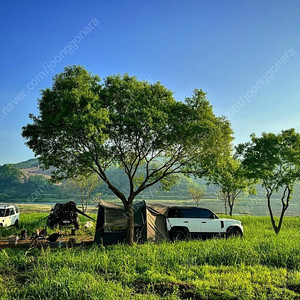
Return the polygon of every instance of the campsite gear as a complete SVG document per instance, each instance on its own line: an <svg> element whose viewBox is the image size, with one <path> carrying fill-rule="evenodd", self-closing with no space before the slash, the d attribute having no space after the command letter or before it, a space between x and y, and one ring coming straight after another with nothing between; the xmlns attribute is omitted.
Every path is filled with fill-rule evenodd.
<svg viewBox="0 0 300 300"><path fill-rule="evenodd" d="M22 230L21 233L20 240L26 240L27 238L27 230Z"/></svg>
<svg viewBox="0 0 300 300"><path fill-rule="evenodd" d="M65 203L56 203L54 207L53 209L52 207L52 212L49 216L47 220L47 224L50 228L54 229L55 227L60 226L60 227L70 225L74 225L77 230L79 229L79 219L78 214L81 214L90 219L96 221L81 211L81 210L77 209L76 204L72 201Z"/></svg>
<svg viewBox="0 0 300 300"><path fill-rule="evenodd" d="M34 240L38 238L38 237L37 233L32 233L32 236L31 234L30 240Z"/></svg>
<svg viewBox="0 0 300 300"><path fill-rule="evenodd" d="M93 223L91 221L87 221L85 225L84 224L84 228L89 229L93 227Z"/></svg>
<svg viewBox="0 0 300 300"><path fill-rule="evenodd" d="M68 240L68 244L67 242L68 247L73 247L76 243L76 239L74 238L69 238Z"/></svg>
<svg viewBox="0 0 300 300"><path fill-rule="evenodd" d="M57 240L62 234L58 233L54 233L50 235L47 239L49 242L56 242Z"/></svg>
<svg viewBox="0 0 300 300"><path fill-rule="evenodd" d="M43 229L37 229L36 233L38 236L39 237L45 237L47 234L47 229L45 228L41 228Z"/></svg>
<svg viewBox="0 0 300 300"><path fill-rule="evenodd" d="M157 242L168 239L168 234L166 220L167 213L169 208L165 206L157 204L153 205L145 201L141 201L133 204L134 214L134 233L135 241L141 243L146 241ZM127 217L124 207L119 205L106 202L101 200L98 206L98 213L95 237L94 241L98 244L108 245L125 242L126 238Z"/></svg>
<svg viewBox="0 0 300 300"><path fill-rule="evenodd" d="M17 245L17 243L19 239L20 238L16 235L12 235L8 237L8 242L11 244Z"/></svg>

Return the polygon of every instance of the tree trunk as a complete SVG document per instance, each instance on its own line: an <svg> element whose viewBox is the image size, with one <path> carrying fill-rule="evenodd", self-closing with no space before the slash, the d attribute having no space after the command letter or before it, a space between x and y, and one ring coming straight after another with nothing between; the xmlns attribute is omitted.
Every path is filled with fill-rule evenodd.
<svg viewBox="0 0 300 300"><path fill-rule="evenodd" d="M85 212L84 200L83 199L81 205L82 203L81 207L82 205L81 209L82 207L82 212L86 213Z"/></svg>
<svg viewBox="0 0 300 300"><path fill-rule="evenodd" d="M87 212L88 200L87 198L85 201L85 208L84 213Z"/></svg>
<svg viewBox="0 0 300 300"><path fill-rule="evenodd" d="M233 205L231 204L229 204L229 215L232 216L233 212Z"/></svg>
<svg viewBox="0 0 300 300"><path fill-rule="evenodd" d="M232 216L233 210L233 202L231 200L231 196L232 195L228 194L227 203L229 207L229 215Z"/></svg>
<svg viewBox="0 0 300 300"><path fill-rule="evenodd" d="M228 211L227 213L227 206L228 208L227 203L227 202L225 199L224 204L225 213L227 216Z"/></svg>
<svg viewBox="0 0 300 300"><path fill-rule="evenodd" d="M87 210L87 200L83 198L81 202L82 210L82 211L84 214Z"/></svg>
<svg viewBox="0 0 300 300"><path fill-rule="evenodd" d="M272 193L267 193L267 198L268 208L271 220L272 225L274 230L277 235L278 233L278 231L274 218L271 206L271 199Z"/></svg>
<svg viewBox="0 0 300 300"><path fill-rule="evenodd" d="M280 232L283 220L284 215L286 210L288 206L283 206L282 209L280 218L279 223L277 227L277 231L275 231L277 235L279 232Z"/></svg>
<svg viewBox="0 0 300 300"><path fill-rule="evenodd" d="M232 194L230 200L229 204L230 210L230 216L232 216L233 212L234 205L235 203L236 195L234 194Z"/></svg>
<svg viewBox="0 0 300 300"><path fill-rule="evenodd" d="M126 211L127 223L126 240L127 244L132 245L134 244L134 212L132 202L127 204L126 203L125 209Z"/></svg>
<svg viewBox="0 0 300 300"><path fill-rule="evenodd" d="M277 227L277 235L280 232L283 220L283 219L285 212L289 206L289 202L291 197L292 189L288 186L287 185L284 191L283 195L281 199L282 205L282 209L278 226ZM287 196L286 196L286 192L288 192ZM286 197L286 201L283 200L285 200L285 196Z"/></svg>
<svg viewBox="0 0 300 300"><path fill-rule="evenodd" d="M287 187L284 192L281 200L282 202L282 208L280 217L278 225L276 225L271 206L271 199L272 193L268 193L267 195L269 214L270 212L271 221L273 228L276 234L279 234L282 224L284 215L289 205L289 203L291 192L290 188ZM284 203L284 200L286 191L287 189L288 193L286 203Z"/></svg>

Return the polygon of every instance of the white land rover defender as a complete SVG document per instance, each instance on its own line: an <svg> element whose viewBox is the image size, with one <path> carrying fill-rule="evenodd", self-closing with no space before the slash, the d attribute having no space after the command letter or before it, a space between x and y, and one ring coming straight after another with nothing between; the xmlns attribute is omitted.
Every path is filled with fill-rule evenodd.
<svg viewBox="0 0 300 300"><path fill-rule="evenodd" d="M221 219L216 216L213 212L208 209L195 207L176 207L174 206L169 208L167 220L167 227L169 234L170 240L182 240L188 238L193 238L198 237L207 238L213 236L221 236L225 237L232 236L243 236L243 227L241 222L236 220L230 219Z"/></svg>
<svg viewBox="0 0 300 300"><path fill-rule="evenodd" d="M19 209L17 205L7 204L0 204L0 227L14 226L18 227L19 223L20 213L19 214Z"/></svg>

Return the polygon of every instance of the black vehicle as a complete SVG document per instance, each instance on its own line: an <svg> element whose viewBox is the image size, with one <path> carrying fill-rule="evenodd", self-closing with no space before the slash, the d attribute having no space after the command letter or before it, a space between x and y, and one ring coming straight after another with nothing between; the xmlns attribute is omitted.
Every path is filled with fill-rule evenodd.
<svg viewBox="0 0 300 300"><path fill-rule="evenodd" d="M48 226L52 229L53 229L59 226L60 227L71 225L73 225L74 226L76 230L78 230L80 225L79 220L78 214L81 214L90 219L95 221L95 220L87 215L77 208L75 203L72 201L65 203L56 203L54 207L51 209L52 213L48 216L47 222L47 226Z"/></svg>

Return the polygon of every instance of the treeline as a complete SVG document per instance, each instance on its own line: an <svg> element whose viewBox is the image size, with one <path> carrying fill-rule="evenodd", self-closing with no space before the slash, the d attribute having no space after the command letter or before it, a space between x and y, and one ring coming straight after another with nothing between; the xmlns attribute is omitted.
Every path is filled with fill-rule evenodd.
<svg viewBox="0 0 300 300"><path fill-rule="evenodd" d="M25 201L32 202L36 200L42 201L48 198L59 198L61 195L61 189L57 186L53 184L47 179L43 176L39 175L31 176L27 177L19 168L12 164L6 164L0 167L0 202Z"/></svg>
<svg viewBox="0 0 300 300"><path fill-rule="evenodd" d="M65 181L60 184L54 184L44 176L39 174L27 176L21 170L40 166L38 159L31 159L27 161L15 164L6 164L0 167L0 202L48 202L61 201L73 199L79 202L81 201L77 190L68 185ZM159 184L153 186L142 193L138 199L177 200L183 200L192 199L189 190L192 185L193 186L204 188L204 194L203 199L216 199L219 195L219 188L214 185L207 185L206 179L200 179L188 178L181 175L175 185L171 187L168 191L162 190ZM124 172L115 167L109 169L108 175L112 182L126 194L128 186L127 179ZM107 186L99 181L91 194L90 202L95 202L101 198L106 200L115 198L114 194L107 188ZM244 194L241 198L255 199L260 199L264 197L265 193L263 189L260 185L256 185L257 191L257 195L252 195ZM296 184L294 191L294 205L300 205L300 185ZM242 199L238 202L243 203L248 204ZM252 213L255 213L255 209Z"/></svg>
<svg viewBox="0 0 300 300"><path fill-rule="evenodd" d="M62 199L74 199L78 198L78 194L76 190L70 186L64 181L59 184L54 184L44 176L38 173L27 176L21 170L40 166L37 159L32 159L27 161L15 164L6 164L0 167L0 202L15 201L44 202ZM217 188L213 186L205 186L206 183L204 179L198 180L180 175L178 179L177 183L167 191L161 189L160 184L155 185L141 193L139 199L166 199L171 200L190 199L189 191L190 186L205 187L205 198L216 198ZM127 193L128 185L126 174L116 167L111 167L108 172L108 175L111 180L122 192ZM115 195L108 189L106 185L99 181L92 193L91 199L96 200L100 198L105 199L114 199Z"/></svg>

